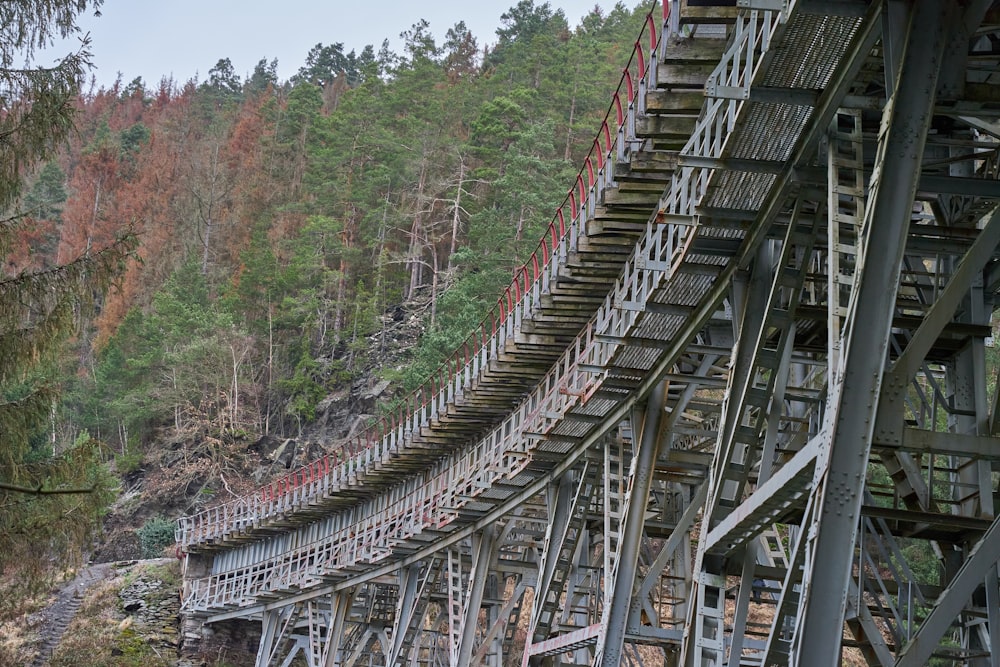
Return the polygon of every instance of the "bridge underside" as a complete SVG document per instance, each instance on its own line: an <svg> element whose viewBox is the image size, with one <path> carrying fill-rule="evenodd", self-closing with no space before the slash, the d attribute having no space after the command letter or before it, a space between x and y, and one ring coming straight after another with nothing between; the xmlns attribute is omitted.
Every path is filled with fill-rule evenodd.
<svg viewBox="0 0 1000 667"><path fill-rule="evenodd" d="M1000 665L1000 534L995 509L1000 451L1000 395L992 319L1000 287L1000 7L988 0L957 2L930 0L740 0L739 8L711 2L671 3L618 137L580 213L595 239L615 228L634 250L614 255L618 275L582 319L579 308L559 332L558 302L543 290L523 312L509 355L537 360L522 336L540 327L560 342L537 373L509 359L529 387L508 409L430 455L433 427L399 431L422 440L423 458L407 456L403 445L350 473L372 490L304 497L279 514L233 524L228 515L182 525L187 562L186 610L199 619L254 618L263 623L258 665L661 665L703 667L754 665ZM577 250L595 247L582 237L552 265L580 277ZM500 373L505 358L494 355L484 367ZM480 387L475 377L458 378L458 389ZM432 426L448 430L446 414Z"/></svg>

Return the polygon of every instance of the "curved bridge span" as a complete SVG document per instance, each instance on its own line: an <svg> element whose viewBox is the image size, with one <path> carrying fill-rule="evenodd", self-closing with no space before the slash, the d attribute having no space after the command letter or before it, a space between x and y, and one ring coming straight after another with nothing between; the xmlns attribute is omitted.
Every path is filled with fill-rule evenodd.
<svg viewBox="0 0 1000 667"><path fill-rule="evenodd" d="M479 330L404 408L346 447L249 496L180 520L177 537L186 554L183 605L191 626L244 618L260 624L257 665L487 665L731 665L1000 665L1000 531L995 520L1000 417L992 322L1000 281L1000 7L991 0L670 0L648 18L583 169L538 247Z"/></svg>

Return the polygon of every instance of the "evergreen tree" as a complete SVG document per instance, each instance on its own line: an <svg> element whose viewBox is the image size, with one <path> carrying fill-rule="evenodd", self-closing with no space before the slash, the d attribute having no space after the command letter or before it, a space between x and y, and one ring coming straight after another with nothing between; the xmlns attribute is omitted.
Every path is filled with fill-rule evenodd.
<svg viewBox="0 0 1000 667"><path fill-rule="evenodd" d="M120 268L131 242L119 240L105 248L92 248L85 255L45 270L19 272L0 279L0 423L3 427L0 443L0 572L14 566L22 571L20 582L37 581L38 572L47 559L38 557L41 552L55 558L80 550L99 510L108 502L108 486L97 459L97 445L85 435L68 444L52 440L50 421L58 388L56 365L60 344L72 330L81 310L92 305ZM21 66L56 36L67 37L75 32L75 17L89 6L98 7L102 0L17 0L0 5L0 126L0 210L5 212L0 230L0 246L6 249L22 218L20 196L25 178L39 163L51 157L73 128L74 104L89 58L85 43L79 52L67 56L51 68Z"/></svg>
<svg viewBox="0 0 1000 667"><path fill-rule="evenodd" d="M478 48L477 41L467 27L464 21L460 21L447 31L443 48L445 55L445 67L450 83L457 83L459 79L473 76L478 68Z"/></svg>
<svg viewBox="0 0 1000 667"><path fill-rule="evenodd" d="M167 82L154 97L101 91L83 100L79 135L58 162L68 177L68 199L57 221L84 246L92 236L96 248L114 225L135 219L142 233L141 264L131 265L117 292L102 306L95 354L80 350L83 368L72 403L87 419L81 424L119 449L133 439L138 452L165 436L246 426L255 418L243 411L257 401L259 431L288 434L307 424L325 393L370 374L381 356L366 354L365 344L389 310L422 318L426 339L405 372L408 387L420 381L476 327L535 246L590 148L644 13L617 5L608 13L596 8L571 30L562 11L538 0L523 0L505 13L493 53L481 52L467 26L458 20L437 45L425 20L404 31L400 53L367 47L357 55L337 43L315 45L291 82L278 82L275 63L262 60L243 83L224 58L203 82L190 82L178 92ZM181 303L204 316L197 325L199 345L190 344L192 324L172 315L169 303ZM177 271L194 271L206 291L180 290ZM100 192L79 186L86 174L104 175ZM208 368L224 382L204 382ZM67 409L66 425L80 421ZM202 390L216 397L199 402ZM221 369L224 358L237 370Z"/></svg>
<svg viewBox="0 0 1000 667"><path fill-rule="evenodd" d="M26 214L37 220L58 221L67 196L65 186L65 175L56 162L47 162L40 172L31 189L25 196L23 202L23 209Z"/></svg>
<svg viewBox="0 0 1000 667"><path fill-rule="evenodd" d="M265 59L261 59L255 67L253 72L247 80L245 86L245 92L249 95L253 96L263 94L269 86L276 89L278 85L277 71L278 63L277 59L273 59L269 62Z"/></svg>
<svg viewBox="0 0 1000 667"><path fill-rule="evenodd" d="M321 43L312 47L307 55L305 64L293 79L293 83L307 82L321 87L325 87L332 84L341 76L345 76L350 83L356 83L358 79L358 60L354 50L344 55L343 48L343 43L336 43L326 46Z"/></svg>

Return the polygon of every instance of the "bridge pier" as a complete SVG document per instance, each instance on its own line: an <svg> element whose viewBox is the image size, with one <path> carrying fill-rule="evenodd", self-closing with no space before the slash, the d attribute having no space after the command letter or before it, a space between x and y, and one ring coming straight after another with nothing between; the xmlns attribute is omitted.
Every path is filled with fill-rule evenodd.
<svg viewBox="0 0 1000 667"><path fill-rule="evenodd" d="M181 571L182 575L182 586L180 594L182 602L181 621L181 655L185 656L192 655L198 650L205 637L203 619L197 614L188 609L184 608L183 603L190 594L191 582L209 575L211 571L211 558L205 554L193 553L184 553Z"/></svg>

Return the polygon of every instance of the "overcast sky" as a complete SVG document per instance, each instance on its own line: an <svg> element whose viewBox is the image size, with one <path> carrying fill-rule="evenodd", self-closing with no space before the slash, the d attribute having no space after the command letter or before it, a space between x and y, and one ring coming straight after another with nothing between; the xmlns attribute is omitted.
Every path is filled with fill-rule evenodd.
<svg viewBox="0 0 1000 667"><path fill-rule="evenodd" d="M196 76L204 82L208 72L221 58L229 58L240 77L248 75L262 58L277 59L279 80L285 80L297 72L313 45L343 42L345 52L360 51L367 43L377 48L387 38L393 51L402 51L398 35L422 18L427 19L439 45L447 29L463 19L481 46L496 43L495 33L503 13L518 3L514 0L276 0L104 0L100 17L82 16L78 25L91 35L97 83L109 87L120 71L125 84L140 75L148 88L155 87L163 76L171 75L179 85ZM550 0L551 8L563 8L571 27L576 27L583 16L596 5L611 8L616 0ZM626 0L626 7L635 7L639 0Z"/></svg>

